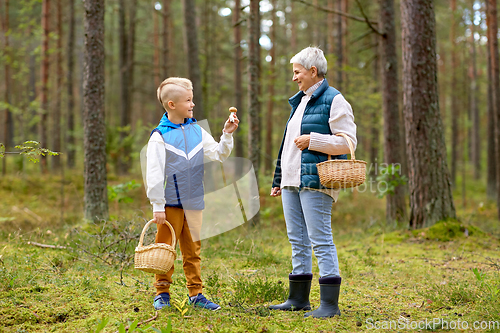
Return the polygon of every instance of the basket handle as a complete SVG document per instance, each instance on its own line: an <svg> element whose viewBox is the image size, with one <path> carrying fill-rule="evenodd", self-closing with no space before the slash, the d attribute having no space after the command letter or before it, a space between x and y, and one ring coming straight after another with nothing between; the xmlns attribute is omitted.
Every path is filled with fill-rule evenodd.
<svg viewBox="0 0 500 333"><path fill-rule="evenodd" d="M354 146L353 145L352 140L344 133L340 132L336 134L335 135L344 137L346 140L348 144L350 151L351 156L351 160L355 160ZM332 159L331 158L331 156L329 153L328 155L328 160Z"/></svg>
<svg viewBox="0 0 500 333"><path fill-rule="evenodd" d="M141 247L143 246L143 242L145 234L147 230L152 223L154 223L154 219L152 219L145 225L140 236L139 245L137 246ZM172 242L171 246L174 248L175 248L176 240L176 238L174 230L170 223L167 220L165 224L170 228L170 229L172 236Z"/></svg>

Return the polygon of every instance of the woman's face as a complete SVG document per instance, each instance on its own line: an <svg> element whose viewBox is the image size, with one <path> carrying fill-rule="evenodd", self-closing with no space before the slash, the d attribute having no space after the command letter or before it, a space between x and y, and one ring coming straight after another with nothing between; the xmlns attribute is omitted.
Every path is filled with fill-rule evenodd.
<svg viewBox="0 0 500 333"><path fill-rule="evenodd" d="M309 88L320 80L317 74L317 69L314 65L308 70L301 65L297 63L293 63L293 76L292 81L297 82L299 90L306 92Z"/></svg>

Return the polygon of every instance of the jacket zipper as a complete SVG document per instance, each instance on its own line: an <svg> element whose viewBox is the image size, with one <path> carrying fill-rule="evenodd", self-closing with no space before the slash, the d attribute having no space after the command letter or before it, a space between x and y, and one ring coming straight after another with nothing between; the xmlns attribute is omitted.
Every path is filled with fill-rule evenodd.
<svg viewBox="0 0 500 333"><path fill-rule="evenodd" d="M181 128L182 130L185 143L185 149L186 157L188 165L188 175L187 173L188 179L188 192L187 194L190 199L191 197L191 173L190 175L191 170L190 166L190 162L188 154L187 140L186 135L184 129L185 129L183 125L181 125Z"/></svg>

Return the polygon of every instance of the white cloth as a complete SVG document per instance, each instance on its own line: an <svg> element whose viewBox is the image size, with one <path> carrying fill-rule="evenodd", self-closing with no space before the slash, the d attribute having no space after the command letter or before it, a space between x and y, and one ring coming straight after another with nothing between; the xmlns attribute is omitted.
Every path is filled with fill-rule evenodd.
<svg viewBox="0 0 500 333"><path fill-rule="evenodd" d="M349 147L345 139L334 134L341 132L344 133L352 140L355 151L357 145L356 132L356 126L351 105L345 99L341 94L337 94L333 100L330 109L329 126L333 135L310 132L310 141L308 149L321 152L332 155L350 154ZM282 172L281 187L289 186L300 187L301 150L295 146L294 139L300 135L302 119L306 106L315 90L323 83L323 79L321 81L310 87L306 92L292 117L288 123L281 158L281 168ZM339 190L323 189L312 189L328 194L337 202Z"/></svg>
<svg viewBox="0 0 500 333"><path fill-rule="evenodd" d="M147 196L153 206L153 212L164 212L166 200L165 201L164 185L167 180L165 177L165 166L166 154L165 143L160 133L154 132L149 139L147 150L147 161L146 190ZM233 148L233 138L231 133L223 133L218 144L214 139L207 131L202 128L202 141L204 153L204 157L212 161L224 162L230 154Z"/></svg>

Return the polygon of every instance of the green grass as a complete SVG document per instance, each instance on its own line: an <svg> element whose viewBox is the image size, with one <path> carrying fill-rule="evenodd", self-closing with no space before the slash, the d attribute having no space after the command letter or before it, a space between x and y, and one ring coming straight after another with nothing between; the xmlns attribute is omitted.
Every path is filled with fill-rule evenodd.
<svg viewBox="0 0 500 333"><path fill-rule="evenodd" d="M170 320L174 332L370 332L370 324L407 320L411 323L439 318L450 321L466 321L471 325L476 321L500 321L500 243L494 217L495 206L472 191L465 207L458 207L459 222L445 221L426 229L411 231L396 225L388 225L384 220L384 201L368 193L343 193L332 211L332 223L343 280L340 299L341 317L323 320L303 317L303 313L270 312L267 305L280 303L287 295L291 250L288 242L279 199L263 198L262 222L258 229L245 225L202 242L202 275L207 296L222 305L221 311L213 312L191 308L185 302L187 295L181 261L177 260L171 294L177 306L161 311L151 325L165 331ZM0 332L95 332L102 321L105 332L117 332L120 326L149 319L155 314L151 304L154 292L152 275L133 270L133 252L150 209L142 187L129 192L133 202L125 203L110 202L112 220L88 225L81 220L82 180L76 176L68 176L65 184L65 209L62 220L60 208L60 178L53 176L8 176L0 180ZM314 309L319 305L318 269L315 260L311 300ZM63 245L67 249L49 249L32 246L28 242ZM110 184L125 183L131 179L111 179Z"/></svg>

